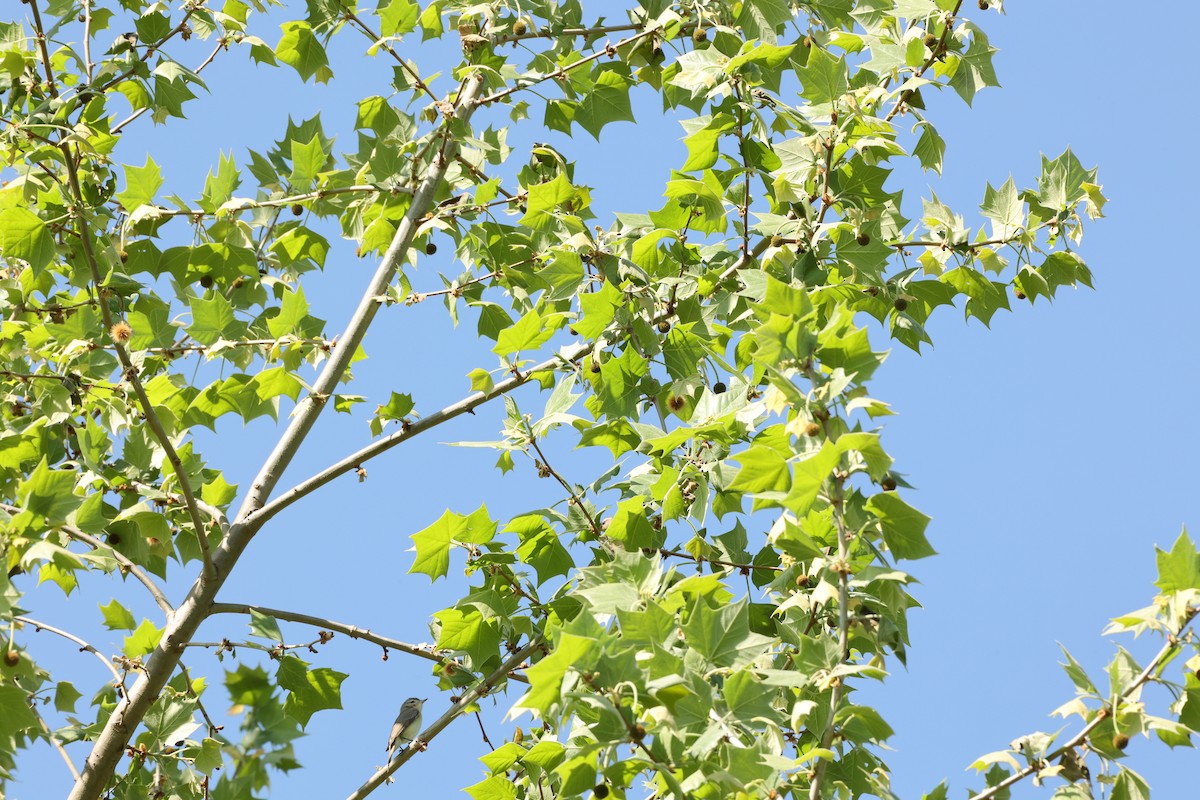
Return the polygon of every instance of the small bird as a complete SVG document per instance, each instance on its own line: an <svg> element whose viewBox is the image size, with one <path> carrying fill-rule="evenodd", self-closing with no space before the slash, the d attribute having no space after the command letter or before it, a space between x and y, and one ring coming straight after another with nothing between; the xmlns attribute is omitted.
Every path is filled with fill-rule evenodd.
<svg viewBox="0 0 1200 800"><path fill-rule="evenodd" d="M405 700L397 717L391 729L387 749L389 763L392 759L394 751L399 743L409 744L413 741L420 730L422 722L422 706L427 699L412 697Z"/></svg>

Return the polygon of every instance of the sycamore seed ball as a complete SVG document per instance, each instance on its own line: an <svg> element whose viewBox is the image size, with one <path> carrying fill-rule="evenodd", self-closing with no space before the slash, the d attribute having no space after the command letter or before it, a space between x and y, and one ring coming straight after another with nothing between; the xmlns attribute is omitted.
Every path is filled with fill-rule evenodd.
<svg viewBox="0 0 1200 800"><path fill-rule="evenodd" d="M127 322L121 321L112 325L109 331L110 338L115 343L120 344L124 344L131 340L133 332L132 328Z"/></svg>

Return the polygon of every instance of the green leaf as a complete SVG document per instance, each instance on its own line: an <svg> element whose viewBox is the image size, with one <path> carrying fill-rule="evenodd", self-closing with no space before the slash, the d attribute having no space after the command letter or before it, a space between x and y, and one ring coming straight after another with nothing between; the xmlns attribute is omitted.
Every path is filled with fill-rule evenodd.
<svg viewBox="0 0 1200 800"><path fill-rule="evenodd" d="M1156 548L1156 555L1158 575L1155 585L1165 592L1170 593L1191 589L1200 590L1200 554L1184 528L1169 553Z"/></svg>
<svg viewBox="0 0 1200 800"><path fill-rule="evenodd" d="M147 619L144 618L133 633L124 639L123 648L124 654L131 658L138 658L152 652L157 648L163 632Z"/></svg>
<svg viewBox="0 0 1200 800"><path fill-rule="evenodd" d="M918 559L937 554L925 537L924 532L929 522L930 518L911 507L893 492L883 492L869 497L865 508L880 519L884 540L892 554L899 559Z"/></svg>
<svg viewBox="0 0 1200 800"><path fill-rule="evenodd" d="M513 325L501 331L492 351L499 355L505 355L535 349L552 337L557 326L548 323L534 308L533 309L526 313Z"/></svg>
<svg viewBox="0 0 1200 800"><path fill-rule="evenodd" d="M305 189L311 185L324 167L327 157L322 146L321 136L318 132L306 143L292 141L290 154L293 166L290 178L294 188Z"/></svg>
<svg viewBox="0 0 1200 800"><path fill-rule="evenodd" d="M728 488L732 491L738 491L751 493L766 492L788 492L791 482L790 469L787 461L776 449L766 446L754 445L747 450L729 457L741 463L741 468L734 480Z"/></svg>
<svg viewBox="0 0 1200 800"><path fill-rule="evenodd" d="M325 50L315 35L310 25L303 21L289 21L280 26L284 33L275 49L275 56L284 63L294 68L305 82L315 75L317 83L327 82L332 75Z"/></svg>
<svg viewBox="0 0 1200 800"><path fill-rule="evenodd" d="M605 533L610 538L625 545L629 550L656 546L658 538L656 532L647 519L643 501L639 498L631 498L620 503Z"/></svg>
<svg viewBox="0 0 1200 800"><path fill-rule="evenodd" d="M564 172L560 172L552 180L536 184L529 188L525 215L519 221L519 225L535 230L545 229L554 223L554 210L561 204L573 196L575 190Z"/></svg>
<svg viewBox="0 0 1200 800"><path fill-rule="evenodd" d="M828 104L839 98L849 90L848 70L844 57L834 58L823 49L813 48L806 65L796 69L802 84L802 96L814 105Z"/></svg>
<svg viewBox="0 0 1200 800"><path fill-rule="evenodd" d="M99 606L104 618L104 624L108 630L135 630L137 624L131 612L122 605L115 598L106 606Z"/></svg>
<svg viewBox="0 0 1200 800"><path fill-rule="evenodd" d="M480 611L474 608L463 609L452 608L434 613L434 617L440 621L441 625L436 647L454 651L461 651L467 653L473 664L481 664L498 655L500 639L500 634L495 625L484 617Z"/></svg>
<svg viewBox="0 0 1200 800"><path fill-rule="evenodd" d="M932 170L940 175L942 171L945 143L934 127L928 123L922 123L921 128L921 134L914 148L914 153L918 158L924 170Z"/></svg>
<svg viewBox="0 0 1200 800"><path fill-rule="evenodd" d="M990 183L986 184L984 199L981 208L982 214L992 221L992 238L1003 239L1011 236L1026 225L1024 204L1020 199L1015 183L1011 177L998 189L994 189Z"/></svg>
<svg viewBox="0 0 1200 800"><path fill-rule="evenodd" d="M56 250L53 234L42 220L28 209L20 207L12 207L0 210L0 254L9 259L20 259L28 262L37 271L53 262Z"/></svg>
<svg viewBox="0 0 1200 800"><path fill-rule="evenodd" d="M206 737L202 742L199 752L193 758L193 765L197 771L210 776L217 769L223 765L222 746L221 742L215 739Z"/></svg>
<svg viewBox="0 0 1200 800"><path fill-rule="evenodd" d="M594 639L563 632L551 653L525 671L531 686L515 707L527 709L538 715L545 715L552 707L560 702L563 680L568 670L574 667L589 669L593 659L585 659L599 645Z"/></svg>
<svg viewBox="0 0 1200 800"><path fill-rule="evenodd" d="M44 456L28 477L19 483L18 490L21 505L30 513L45 517L48 524L55 525L64 523L69 515L79 507L85 499L74 494L77 472L70 470L51 470Z"/></svg>
<svg viewBox="0 0 1200 800"><path fill-rule="evenodd" d="M209 298L192 298L191 305L193 322L187 328L189 334L202 344L211 345L224 338L232 340L240 337L245 325L235 318L233 307L222 293L212 293Z"/></svg>
<svg viewBox="0 0 1200 800"><path fill-rule="evenodd" d="M275 618L261 613L254 609L250 609L250 620L249 624L251 636L265 639L274 642L280 643L284 641L282 633Z"/></svg>
<svg viewBox="0 0 1200 800"><path fill-rule="evenodd" d="M470 382L472 392L490 393L494 387L494 382L489 372L481 368L475 368L468 375Z"/></svg>
<svg viewBox="0 0 1200 800"><path fill-rule="evenodd" d="M411 0L385 0L377 10L381 24L380 34L385 37L392 37L401 36L411 31L415 28L421 8Z"/></svg>
<svg viewBox="0 0 1200 800"><path fill-rule="evenodd" d="M741 26L747 39L759 39L771 43L776 42L776 32L779 27L792 20L793 14L785 0L745 0L737 20L737 25Z"/></svg>
<svg viewBox="0 0 1200 800"><path fill-rule="evenodd" d="M517 788L505 777L491 776L478 783L467 787L463 790L476 800L517 800Z"/></svg>
<svg viewBox="0 0 1200 800"><path fill-rule="evenodd" d="M599 69L594 84L587 93L578 109L575 120L598 140L600 131L606 124L617 121L634 121L629 97L631 81L626 73L628 68L620 65L605 65Z"/></svg>
<svg viewBox="0 0 1200 800"><path fill-rule="evenodd" d="M1118 767L1119 771L1115 782L1109 795L1109 800L1150 800L1150 789L1144 778L1132 770L1122 765Z"/></svg>
<svg viewBox="0 0 1200 800"><path fill-rule="evenodd" d="M992 58L998 49L991 47L985 33L972 23L966 21L963 26L971 32L971 41L965 53L957 58L957 66L950 80L950 84L969 106L976 93L987 86L1000 86L992 64Z"/></svg>
<svg viewBox="0 0 1200 800"><path fill-rule="evenodd" d="M481 544L489 542L494 537L497 526L488 513L486 507L482 505L468 517L447 510L435 523L411 536L417 555L409 572L427 574L433 580L448 574L449 550L452 542Z"/></svg>
<svg viewBox="0 0 1200 800"><path fill-rule="evenodd" d="M750 631L747 600L713 609L703 596L697 596L687 621L683 626L685 642L718 667L738 667L749 663L769 647L774 640Z"/></svg>
<svg viewBox="0 0 1200 800"><path fill-rule="evenodd" d="M71 683L65 681L61 681L56 684L54 700L55 709L60 712L71 714L75 712L75 705L77 701L82 695Z"/></svg>
<svg viewBox="0 0 1200 800"><path fill-rule="evenodd" d="M27 691L15 685L0 685L0 737L9 740L19 734L38 727L37 719L29 706Z"/></svg>
<svg viewBox="0 0 1200 800"><path fill-rule="evenodd" d="M280 687L289 692L284 707L284 712L304 728L313 714L321 710L342 708L340 686L349 675L326 668L308 670L308 663L294 656L286 655L281 658L276 677Z"/></svg>
<svg viewBox="0 0 1200 800"><path fill-rule="evenodd" d="M155 195L164 182L158 165L147 154L146 163L142 168L124 165L126 188L116 195L116 199L120 202L127 212L132 212L143 205L151 203Z"/></svg>

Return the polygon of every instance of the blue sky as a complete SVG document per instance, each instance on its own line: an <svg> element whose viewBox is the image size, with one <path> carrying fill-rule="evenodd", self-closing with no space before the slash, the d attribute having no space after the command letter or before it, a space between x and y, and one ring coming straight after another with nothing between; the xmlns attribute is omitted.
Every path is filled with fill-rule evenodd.
<svg viewBox="0 0 1200 800"><path fill-rule="evenodd" d="M1089 226L1081 250L1095 276L1096 290L1063 291L1056 302L996 315L989 330L944 312L930 330L936 346L919 357L897 345L876 376L872 392L900 414L887 420L883 442L915 487L906 498L933 518L928 537L941 555L908 566L918 578L909 665L859 699L877 705L897 732L888 760L900 795L911 799L948 777L956 796L983 783L963 770L976 757L1031 731L1055 731L1065 723L1047 715L1074 691L1058 665L1060 642L1097 675L1111 656L1114 642L1099 635L1109 618L1151 603L1155 545L1170 546L1182 525L1200 519L1200 495L1189 456L1200 436L1192 401L1200 389L1200 336L1192 307L1193 267L1186 254L1198 168L1189 155L1191 113L1180 99L1192 59L1168 34L1200 24L1200 8L1175 3L1166 34L1150 37L1113 3L1011 3L1006 16L973 12L1000 51L995 63L1003 89L986 89L969 109L951 92L926 103L948 145L943 179L913 171L897 176L912 210L929 188L972 221L986 181L1033 183L1042 153L1053 157L1070 145L1086 167L1098 164L1108 203L1105 219ZM410 536L448 508L467 512L485 501L497 516L560 500L558 492L523 469L501 478L488 451L440 446L439 442L496 438L503 411L497 404L372 462L365 484L345 477L284 513L256 540L220 599L293 609L363 626L404 640L427 641L427 616L452 602L462 584L408 575ZM360 60L361 42L343 33L332 86L302 86L294 72L250 67L240 52L225 54L204 74L214 94L188 106L189 121L155 129L146 118L132 126L119 160L140 166L148 150L163 168L167 191L194 197L220 151L262 150L282 135L288 113L304 119L317 110L348 150L355 101L386 88L391 66ZM382 763L387 730L404 696L431 696L428 714L448 705L434 693L427 663L395 654L384 663L374 647L339 637L310 660L352 674L342 688L345 711L319 713L296 748L307 770L276 779L274 797L346 795ZM495 360L466 324L454 335L443 309L433 302L382 314L366 344L372 359L356 366L360 395L417 390L421 409L433 410L467 393L466 372ZM585 134L563 146L579 163L576 181L591 185L600 225L610 213L658 207L662 182L682 157L681 129L651 108L636 108L639 124L610 124L598 145ZM485 752L475 722L463 718L399 774L431 794L450 793L483 777L474 757ZM100 581L64 602L48 584L30 592L31 615L91 634L102 651L119 649L119 635L103 631L95 606L112 595ZM245 486L274 441L275 429L260 420L246 430L231 424L199 440L208 460ZM341 247L308 295L314 313L340 329L372 267ZM365 419L326 414L283 481L284 488L368 440ZM1159 797L1181 797L1195 785L1185 772L1196 756L1139 738L1130 745L1130 765L1146 777ZM46 748L24 763L11 796L27 800L66 793L66 770ZM31 641L82 688L103 679L92 661L42 638ZM412 277L415 289L440 287L436 271L457 274L448 246ZM245 638L240 619L219 616L202 627L200 638ZM600 461L583 452L561 468L582 482ZM534 125L509 137L516 148L549 138ZM193 672L219 673L212 653L187 658ZM1160 643L1119 637L1143 661ZM487 722L494 743L512 733L496 712ZM538 409L545 399L525 390L517 401ZM308 630L289 627L289 640L310 639ZM222 709L223 687L215 686L210 704ZM1048 791L1023 786L1017 798ZM1146 696L1162 710L1162 693Z"/></svg>

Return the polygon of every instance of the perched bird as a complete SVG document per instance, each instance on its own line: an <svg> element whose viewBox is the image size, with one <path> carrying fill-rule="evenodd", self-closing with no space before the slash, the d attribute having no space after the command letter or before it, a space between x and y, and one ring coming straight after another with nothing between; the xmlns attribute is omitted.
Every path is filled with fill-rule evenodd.
<svg viewBox="0 0 1200 800"><path fill-rule="evenodd" d="M407 744L412 742L420 731L422 720L422 705L427 699L411 697L405 700L397 717L391 729L387 749L389 763L392 759L393 753L399 743Z"/></svg>

